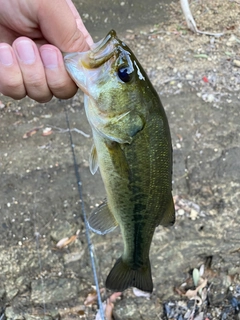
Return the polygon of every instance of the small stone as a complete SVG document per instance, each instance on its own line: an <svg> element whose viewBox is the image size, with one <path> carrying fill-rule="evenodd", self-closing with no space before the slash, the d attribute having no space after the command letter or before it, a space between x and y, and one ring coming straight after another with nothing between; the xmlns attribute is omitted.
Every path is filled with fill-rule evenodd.
<svg viewBox="0 0 240 320"><path fill-rule="evenodd" d="M197 216L198 216L198 212L194 209L191 209L190 216L190 217L192 220L196 220Z"/></svg>
<svg viewBox="0 0 240 320"><path fill-rule="evenodd" d="M240 60L233 60L233 65L237 67L240 67Z"/></svg>
<svg viewBox="0 0 240 320"><path fill-rule="evenodd" d="M181 147L181 144L180 143L176 143L177 150L178 149L182 148Z"/></svg>
<svg viewBox="0 0 240 320"><path fill-rule="evenodd" d="M213 102L214 100L215 99L213 94L210 94L208 95L206 100L208 101L206 102Z"/></svg>
<svg viewBox="0 0 240 320"><path fill-rule="evenodd" d="M0 101L0 110L4 109L6 105L4 104Z"/></svg>
<svg viewBox="0 0 240 320"><path fill-rule="evenodd" d="M179 209L177 212L177 214L181 216L184 215L185 211L183 209Z"/></svg>
<svg viewBox="0 0 240 320"><path fill-rule="evenodd" d="M217 210L213 209L209 211L209 214L212 215L217 215Z"/></svg>
<svg viewBox="0 0 240 320"><path fill-rule="evenodd" d="M192 80L193 79L193 75L191 74L186 74L185 78L188 80Z"/></svg>
<svg viewBox="0 0 240 320"><path fill-rule="evenodd" d="M178 83L177 86L177 87L181 89L182 87L182 83Z"/></svg>
<svg viewBox="0 0 240 320"><path fill-rule="evenodd" d="M227 46L232 46L236 41L236 37L232 34L231 36L226 43Z"/></svg>

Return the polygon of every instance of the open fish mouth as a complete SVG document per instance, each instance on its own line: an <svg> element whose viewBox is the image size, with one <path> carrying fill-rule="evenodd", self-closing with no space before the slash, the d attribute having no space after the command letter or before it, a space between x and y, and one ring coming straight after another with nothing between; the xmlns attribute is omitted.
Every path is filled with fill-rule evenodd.
<svg viewBox="0 0 240 320"><path fill-rule="evenodd" d="M87 60L84 62L84 66L88 68L97 68L103 64L107 61L113 56L117 53L117 48L120 44L119 40L117 38L115 30L111 30L107 35L105 38L94 44L91 48L90 53Z"/></svg>
<svg viewBox="0 0 240 320"><path fill-rule="evenodd" d="M97 79L104 76L105 72L101 68L104 64L105 66L104 70L111 70L111 65L116 59L119 54L120 49L121 45L121 41L118 39L115 31L111 30L107 35L107 36L98 42L92 45L89 51L83 52L63 53L64 60L65 66L67 70L72 78L83 92L89 95L89 91L87 88L87 84L89 81L92 83Z"/></svg>
<svg viewBox="0 0 240 320"><path fill-rule="evenodd" d="M94 69L99 67L107 61L117 53L117 48L120 44L121 45L114 30L111 30L107 35L107 36L98 42L93 44L90 49L89 51L80 53L78 53L82 55L81 63L82 61L82 66L88 69ZM76 53L65 53L63 54L65 62L66 63L71 62Z"/></svg>

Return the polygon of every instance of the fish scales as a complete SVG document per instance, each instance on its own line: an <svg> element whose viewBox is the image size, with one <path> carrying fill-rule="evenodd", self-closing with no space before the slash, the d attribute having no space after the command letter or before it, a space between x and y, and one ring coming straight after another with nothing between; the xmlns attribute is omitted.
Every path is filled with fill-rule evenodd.
<svg viewBox="0 0 240 320"><path fill-rule="evenodd" d="M85 93L85 108L87 117L92 129L94 145L91 151L90 162L90 170L94 174L99 166L108 199L90 214L89 225L92 230L100 234L106 234L119 225L123 239L124 247L123 254L117 261L106 279L106 288L116 291L122 291L132 286L147 292L152 292L153 287L149 257L150 248L155 228L159 225L168 226L174 224L175 214L171 191L172 187L172 149L170 132L166 115L159 98L148 77L130 49L122 41L118 39L114 31L110 31L106 38L94 45L89 52L65 54L64 58L66 67L72 78Z"/></svg>

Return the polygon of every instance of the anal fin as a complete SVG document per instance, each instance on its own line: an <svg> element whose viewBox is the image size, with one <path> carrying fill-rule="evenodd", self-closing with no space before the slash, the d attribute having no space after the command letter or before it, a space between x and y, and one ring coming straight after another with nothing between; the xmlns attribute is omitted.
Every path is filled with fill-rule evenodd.
<svg viewBox="0 0 240 320"><path fill-rule="evenodd" d="M88 220L88 224L90 229L94 232L103 235L112 231L119 225L110 211L107 202L105 201L95 209L92 212Z"/></svg>
<svg viewBox="0 0 240 320"><path fill-rule="evenodd" d="M171 196L169 202L162 219L161 219L159 224L165 227L167 227L172 226L175 222L175 209L173 199L171 194Z"/></svg>

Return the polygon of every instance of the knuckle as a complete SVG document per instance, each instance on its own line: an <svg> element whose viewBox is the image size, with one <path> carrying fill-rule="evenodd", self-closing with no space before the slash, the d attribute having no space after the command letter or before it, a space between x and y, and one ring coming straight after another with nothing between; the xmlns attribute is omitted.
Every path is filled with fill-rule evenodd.
<svg viewBox="0 0 240 320"><path fill-rule="evenodd" d="M36 101L40 103L45 103L51 100L52 96L52 93L48 90L27 90L27 94L30 98L35 100Z"/></svg>
<svg viewBox="0 0 240 320"><path fill-rule="evenodd" d="M49 102L52 98L52 94L51 94L47 96L42 97L44 96L41 96L39 99L38 97L33 99L40 103L45 103Z"/></svg>
<svg viewBox="0 0 240 320"><path fill-rule="evenodd" d="M38 72L40 73L31 73L27 75L25 75L24 80L24 82L27 93L28 96L33 99L40 103L45 103L51 100L52 96L52 94L48 86L44 73Z"/></svg>
<svg viewBox="0 0 240 320"><path fill-rule="evenodd" d="M9 96L15 99L21 99L26 96L26 91L22 80L17 77L8 77L4 79L4 83L2 84L0 84L0 90L4 95Z"/></svg>
<svg viewBox="0 0 240 320"><path fill-rule="evenodd" d="M38 88L42 87L46 85L46 80L44 75L40 73L32 73L25 77L24 81L27 87L28 86L29 86L33 88Z"/></svg>
<svg viewBox="0 0 240 320"><path fill-rule="evenodd" d="M71 83L64 81L56 81L56 82L49 84L49 86L55 97L56 96L58 98L68 99L72 97L77 91L77 89L76 85L72 82Z"/></svg>

